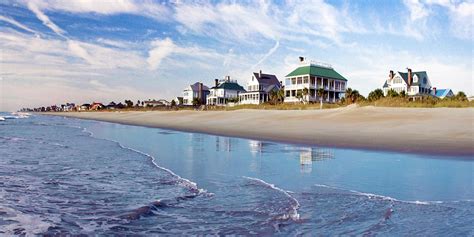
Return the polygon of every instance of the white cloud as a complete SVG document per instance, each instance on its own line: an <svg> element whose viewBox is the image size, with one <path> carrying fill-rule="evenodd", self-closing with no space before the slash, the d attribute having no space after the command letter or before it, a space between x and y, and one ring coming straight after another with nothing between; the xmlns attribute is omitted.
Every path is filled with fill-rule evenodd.
<svg viewBox="0 0 474 237"><path fill-rule="evenodd" d="M279 22L268 13L268 6L263 3L259 3L246 5L235 3L219 3L215 5L208 3L192 3L178 2L175 6L175 20L194 33L211 36L219 40L234 40L247 41L251 39L258 39L261 35L266 39L271 39L275 40L280 37L279 26ZM182 28L181 32L186 32Z"/></svg>
<svg viewBox="0 0 474 237"><path fill-rule="evenodd" d="M450 8L451 10L450 14L451 22L451 27L452 31L458 38L471 40L473 39L474 15L474 2L463 2L456 6Z"/></svg>
<svg viewBox="0 0 474 237"><path fill-rule="evenodd" d="M176 47L176 46L170 38L166 38L162 40L158 39L154 40L151 44L153 48L149 51L147 61L150 70L155 70L159 67L161 63L167 56L171 54Z"/></svg>
<svg viewBox="0 0 474 237"><path fill-rule="evenodd" d="M414 36L419 39L423 39L424 38L415 32L420 32L425 35L428 31L427 26L428 28L427 22L430 17L439 14L434 11L433 7L437 6L445 9L449 18L450 31L457 37L461 39L471 39L472 41L474 22L473 24L474 14L474 2L470 1L461 1L461 2L449 0L404 0L405 6L409 9L410 15L410 20L405 27L407 34Z"/></svg>
<svg viewBox="0 0 474 237"><path fill-rule="evenodd" d="M405 6L409 9L411 22L412 21L414 21L418 20L423 19L429 16L430 13L428 8L419 0L404 0L404 2Z"/></svg>

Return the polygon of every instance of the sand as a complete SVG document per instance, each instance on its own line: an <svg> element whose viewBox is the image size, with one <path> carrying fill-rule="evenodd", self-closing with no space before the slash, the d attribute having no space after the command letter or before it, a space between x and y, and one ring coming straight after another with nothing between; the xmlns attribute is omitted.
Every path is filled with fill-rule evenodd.
<svg viewBox="0 0 474 237"><path fill-rule="evenodd" d="M291 143L347 148L396 151L401 152L461 156L474 160L474 108L397 108L363 107L350 106L344 108L321 110L247 110L225 111L154 111L106 112L78 112L48 113L55 115L104 121L124 124L144 126L228 136Z"/></svg>

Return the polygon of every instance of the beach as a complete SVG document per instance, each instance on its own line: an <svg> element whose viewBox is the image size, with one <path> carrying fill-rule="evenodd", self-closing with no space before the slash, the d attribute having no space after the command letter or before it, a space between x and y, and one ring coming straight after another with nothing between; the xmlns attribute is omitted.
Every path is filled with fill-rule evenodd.
<svg viewBox="0 0 474 237"><path fill-rule="evenodd" d="M350 106L342 108L321 110L246 110L224 111L123 111L46 113L46 114L132 125L144 126L191 132L291 143L333 147L379 150L440 155L464 156L471 159L474 154L474 108L398 108L362 107Z"/></svg>

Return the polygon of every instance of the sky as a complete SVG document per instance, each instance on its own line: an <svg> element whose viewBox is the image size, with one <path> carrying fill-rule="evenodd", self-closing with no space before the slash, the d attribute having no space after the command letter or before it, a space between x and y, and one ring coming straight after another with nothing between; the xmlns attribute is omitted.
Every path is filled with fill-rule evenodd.
<svg viewBox="0 0 474 237"><path fill-rule="evenodd" d="M303 56L310 60L327 63L348 79L348 86L366 95L371 91L382 86L390 70L405 71L408 67L415 71L427 71L432 85L438 88L451 88L455 93L461 90L470 95L474 95L473 70L473 30L474 0L379 0L243 1L218 1L88 0L0 0L0 69L0 111L10 111L25 107L44 106L69 102L83 103L95 101L105 103L125 100L170 99L180 96L184 87L197 81L211 86L215 78L224 78L227 74L244 86L254 72L274 74L281 80L298 66L298 57Z"/></svg>

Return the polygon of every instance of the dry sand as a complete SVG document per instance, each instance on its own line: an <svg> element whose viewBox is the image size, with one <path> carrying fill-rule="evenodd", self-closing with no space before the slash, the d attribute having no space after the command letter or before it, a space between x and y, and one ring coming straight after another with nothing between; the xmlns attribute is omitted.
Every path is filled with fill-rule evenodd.
<svg viewBox="0 0 474 237"><path fill-rule="evenodd" d="M472 159L474 155L474 108L390 108L360 107L350 106L345 108L322 110L247 110L225 111L156 111L140 112L136 111L126 112L83 112L49 113L55 115L112 122L124 124L145 126L177 130L273 141L335 147L354 148L448 155L465 156Z"/></svg>

